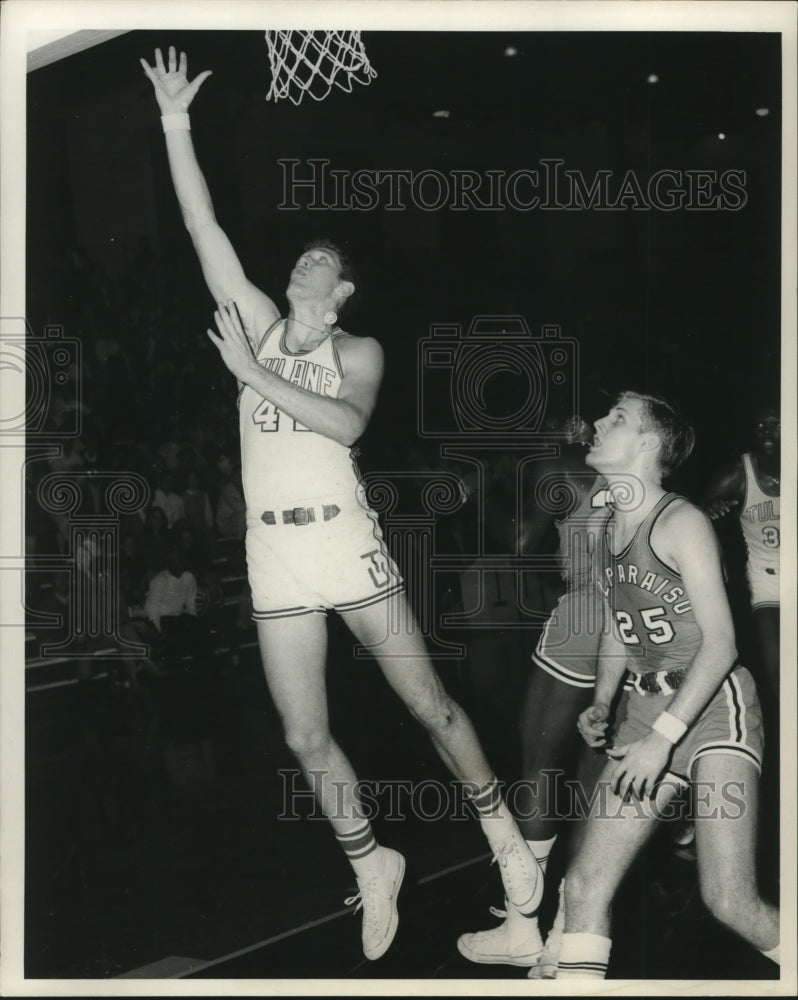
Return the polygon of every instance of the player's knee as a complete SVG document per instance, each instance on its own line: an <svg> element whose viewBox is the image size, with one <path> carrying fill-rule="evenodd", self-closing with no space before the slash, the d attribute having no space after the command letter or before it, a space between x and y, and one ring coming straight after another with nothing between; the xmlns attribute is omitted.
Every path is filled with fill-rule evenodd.
<svg viewBox="0 0 798 1000"><path fill-rule="evenodd" d="M565 879L565 902L566 912L578 913L586 909L604 908L611 897L610 893L603 887L600 879L595 871L590 871L584 866L576 862L569 867Z"/></svg>
<svg viewBox="0 0 798 1000"><path fill-rule="evenodd" d="M424 699L418 699L408 706L411 713L422 726L429 732L436 735L445 734L452 726L455 720L458 709L456 704L444 693Z"/></svg>
<svg viewBox="0 0 798 1000"><path fill-rule="evenodd" d="M722 880L704 879L701 884L701 894L705 905L714 918L727 927L736 928L745 918L746 913L750 915L751 910L748 904L748 894L740 892L740 886L730 886Z"/></svg>
<svg viewBox="0 0 798 1000"><path fill-rule="evenodd" d="M329 748L331 737L328 729L315 726L290 726L285 729L285 740L288 747L295 756L301 761L312 759L324 754Z"/></svg>
<svg viewBox="0 0 798 1000"><path fill-rule="evenodd" d="M565 900L566 906L576 907L581 905L589 898L590 888L585 872L578 865L574 864L569 867L565 881Z"/></svg>

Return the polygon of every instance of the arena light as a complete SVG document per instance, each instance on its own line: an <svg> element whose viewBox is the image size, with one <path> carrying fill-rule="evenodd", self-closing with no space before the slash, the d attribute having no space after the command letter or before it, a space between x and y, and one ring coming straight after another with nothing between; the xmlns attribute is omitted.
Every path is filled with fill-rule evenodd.
<svg viewBox="0 0 798 1000"><path fill-rule="evenodd" d="M505 57L510 57L510 58L514 57L518 55L518 49L514 46L510 45L504 49L504 53Z"/></svg>
<svg viewBox="0 0 798 1000"><path fill-rule="evenodd" d="M756 109L756 115L760 117L766 117L770 114L770 109L766 107L761 107Z"/></svg>
<svg viewBox="0 0 798 1000"><path fill-rule="evenodd" d="M655 84L659 82L659 78L657 74L652 73L647 76L647 82L650 84Z"/></svg>

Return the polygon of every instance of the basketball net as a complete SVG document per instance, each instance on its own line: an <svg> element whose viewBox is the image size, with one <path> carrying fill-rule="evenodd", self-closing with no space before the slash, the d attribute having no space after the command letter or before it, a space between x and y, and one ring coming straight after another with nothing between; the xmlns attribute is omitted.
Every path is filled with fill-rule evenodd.
<svg viewBox="0 0 798 1000"><path fill-rule="evenodd" d="M265 33L272 76L272 82L265 99L277 101L287 97L297 106L306 94L318 101L324 99L334 85L347 92L351 92L353 80L367 86L377 75L370 64L358 31L274 31Z"/></svg>

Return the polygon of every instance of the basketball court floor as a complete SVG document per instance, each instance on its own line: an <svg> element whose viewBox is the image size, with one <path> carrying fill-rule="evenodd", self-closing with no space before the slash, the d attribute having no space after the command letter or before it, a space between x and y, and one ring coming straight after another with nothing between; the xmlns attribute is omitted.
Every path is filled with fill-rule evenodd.
<svg viewBox="0 0 798 1000"><path fill-rule="evenodd" d="M364 960L360 947L360 917L342 902L354 889L353 879L325 821L312 819L307 796L288 801L286 789L304 790L285 748L254 650L236 667L224 665L210 692L188 672L168 682L159 695L133 694L102 680L31 693L28 708L28 803L26 975L33 978L189 978L221 980L221 990L234 979L524 979L523 968L472 965L456 951L457 935L495 924L488 907L502 905L501 886L476 821L459 807L437 755L371 664L349 660L342 634L328 672L334 728L364 781L379 781L394 785L393 809L385 809L375 828L380 840L406 853L409 868L400 898L400 926L394 945L378 963ZM698 894L695 861L679 856L665 834L651 844L623 886L615 907L617 930L610 971L612 978L768 979L774 967L721 928L705 911ZM507 740L484 740L502 777L513 775L512 720L474 705L463 677L454 666L442 670L448 684L486 733L506 731ZM771 839L762 850L770 897L777 891L772 868L779 851ZM540 921L547 927L554 900L547 895Z"/></svg>

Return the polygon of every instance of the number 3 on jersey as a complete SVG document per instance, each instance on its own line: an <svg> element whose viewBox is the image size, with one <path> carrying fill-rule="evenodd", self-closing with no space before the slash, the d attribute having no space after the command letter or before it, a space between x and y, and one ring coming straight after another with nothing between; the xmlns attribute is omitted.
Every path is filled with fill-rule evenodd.
<svg viewBox="0 0 798 1000"><path fill-rule="evenodd" d="M261 432L274 432L278 431L280 422L281 412L275 405L264 399L255 410L252 417L254 424L259 425ZM293 431L306 431L308 429L293 419Z"/></svg>

